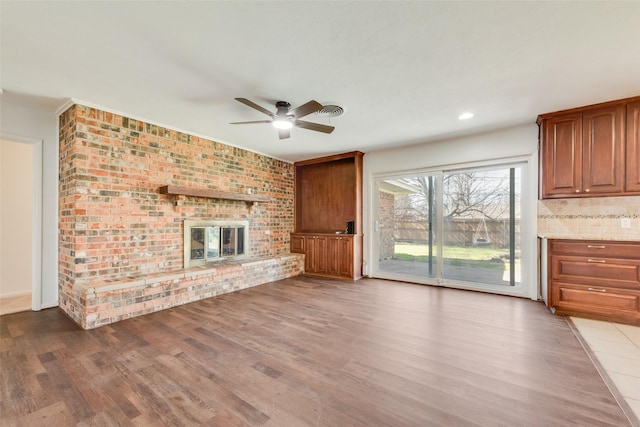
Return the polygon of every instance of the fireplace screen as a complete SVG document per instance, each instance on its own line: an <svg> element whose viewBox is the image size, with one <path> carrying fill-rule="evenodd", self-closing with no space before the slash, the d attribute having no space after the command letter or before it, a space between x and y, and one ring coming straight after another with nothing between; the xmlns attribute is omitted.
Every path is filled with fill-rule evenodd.
<svg viewBox="0 0 640 427"><path fill-rule="evenodd" d="M202 221L185 221L185 267L190 267L224 259L232 259L244 257L246 255L245 250L247 246L248 228L248 222L224 222Z"/></svg>

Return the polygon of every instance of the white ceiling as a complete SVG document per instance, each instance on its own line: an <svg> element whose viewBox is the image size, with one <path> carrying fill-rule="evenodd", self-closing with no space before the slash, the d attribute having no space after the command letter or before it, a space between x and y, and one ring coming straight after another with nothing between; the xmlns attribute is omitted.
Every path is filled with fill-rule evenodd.
<svg viewBox="0 0 640 427"><path fill-rule="evenodd" d="M34 2L1 0L1 97L21 97L59 106L71 99L291 161L355 150L365 151L425 142L534 122L537 114L640 94L640 1L613 2L431 1L147 1L133 2L95 1L56 1ZM273 111L275 100L287 100L295 107L312 99L341 105L346 114L332 119L310 115L305 120L334 125L337 129L330 135L294 128L290 139L279 141L276 130L266 124L238 126L228 122L266 119L264 115L235 101L235 97L245 97ZM472 120L458 121L458 115L468 109L476 114Z"/></svg>

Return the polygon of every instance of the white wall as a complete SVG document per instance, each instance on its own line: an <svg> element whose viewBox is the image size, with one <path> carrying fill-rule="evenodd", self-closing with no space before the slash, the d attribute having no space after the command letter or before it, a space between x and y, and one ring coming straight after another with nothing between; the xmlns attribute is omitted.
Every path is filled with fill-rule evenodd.
<svg viewBox="0 0 640 427"><path fill-rule="evenodd" d="M32 254L32 240L33 234L32 225L34 216L33 212L34 166L34 146L30 144L4 140L0 140L0 298L22 294L31 294L32 288L32 264L34 260Z"/></svg>
<svg viewBox="0 0 640 427"><path fill-rule="evenodd" d="M41 279L40 302L34 301L34 309L58 306L58 245L57 241L58 231L58 118L56 111L63 104L65 100L46 100L4 92L0 96L0 137L10 140L19 141L41 141L42 151L42 168L41 172L42 186L41 209L42 215L42 248L40 269Z"/></svg>
<svg viewBox="0 0 640 427"><path fill-rule="evenodd" d="M537 263L536 234L537 168L538 127L532 122L531 124L494 131L407 147L384 150L368 153L364 156L363 173L363 209L365 274L369 272L373 243L375 214L371 208L374 195L374 177L381 174L394 172L446 168L453 166L486 162L504 159L526 160L529 164L527 172L527 186L523 192L522 204L523 216L521 244L529 255L525 261L531 268L523 272L523 280L532 285L526 296L537 299L537 273L535 268Z"/></svg>

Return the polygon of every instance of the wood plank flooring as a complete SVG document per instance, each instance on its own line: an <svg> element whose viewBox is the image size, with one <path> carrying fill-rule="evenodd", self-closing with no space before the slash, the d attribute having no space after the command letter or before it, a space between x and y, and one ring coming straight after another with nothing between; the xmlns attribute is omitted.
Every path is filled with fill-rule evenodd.
<svg viewBox="0 0 640 427"><path fill-rule="evenodd" d="M563 317L550 315L542 304L523 299L365 278L355 283L304 277L297 277L213 298L88 331L81 330L58 309L12 314L0 317L0 425L7 426L294 426L626 426L630 425Z"/></svg>

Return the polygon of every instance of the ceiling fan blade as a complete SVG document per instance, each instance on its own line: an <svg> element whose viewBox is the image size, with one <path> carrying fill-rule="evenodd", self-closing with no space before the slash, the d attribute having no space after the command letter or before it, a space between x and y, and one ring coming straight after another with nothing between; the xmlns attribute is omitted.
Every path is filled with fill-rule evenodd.
<svg viewBox="0 0 640 427"><path fill-rule="evenodd" d="M275 116L272 112L249 100L245 98L234 98L238 101L246 105L263 113L271 117Z"/></svg>
<svg viewBox="0 0 640 427"><path fill-rule="evenodd" d="M309 122L305 121L297 120L295 122L295 126L302 128L320 132L326 133L328 134L332 132L335 128L332 126Z"/></svg>
<svg viewBox="0 0 640 427"><path fill-rule="evenodd" d="M250 124L267 123L271 123L271 120L262 120L258 121L250 121L236 122L232 122L228 124Z"/></svg>
<svg viewBox="0 0 640 427"><path fill-rule="evenodd" d="M312 100L290 111L296 118L300 118L312 113L318 111L323 108L323 105L314 100Z"/></svg>
<svg viewBox="0 0 640 427"><path fill-rule="evenodd" d="M290 136L290 130L288 129L280 129L278 133L279 137L280 140L289 138Z"/></svg>

